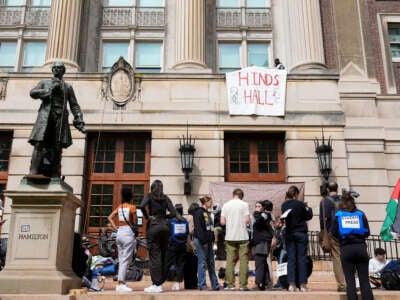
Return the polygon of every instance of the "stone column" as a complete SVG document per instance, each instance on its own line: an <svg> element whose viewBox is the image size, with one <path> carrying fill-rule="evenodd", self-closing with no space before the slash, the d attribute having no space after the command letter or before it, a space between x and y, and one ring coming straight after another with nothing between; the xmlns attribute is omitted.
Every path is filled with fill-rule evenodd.
<svg viewBox="0 0 400 300"><path fill-rule="evenodd" d="M176 51L174 68L177 70L184 69L206 69L205 60L205 0L176 0L176 22L175 37L176 41L175 43Z"/></svg>
<svg viewBox="0 0 400 300"><path fill-rule="evenodd" d="M82 4L82 0L53 0L52 2L50 26L49 27L49 36L47 46L46 60L45 65L49 65L56 61L62 61L66 66L79 71L78 58L78 43L79 39Z"/></svg>
<svg viewBox="0 0 400 300"><path fill-rule="evenodd" d="M296 0L296 1L287 1L288 16L289 20L290 48L291 64L290 68L293 70L300 69L325 69L325 64L321 18L319 0Z"/></svg>

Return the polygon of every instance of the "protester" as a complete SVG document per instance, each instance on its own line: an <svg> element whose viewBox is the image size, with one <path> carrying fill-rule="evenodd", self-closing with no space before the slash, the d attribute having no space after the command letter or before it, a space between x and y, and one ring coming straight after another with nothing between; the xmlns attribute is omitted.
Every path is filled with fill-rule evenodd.
<svg viewBox="0 0 400 300"><path fill-rule="evenodd" d="M227 256L226 261L226 280L227 284L226 290L235 290L235 284L234 269L236 257L238 256L240 261L239 274L239 286L241 291L245 291L249 290L247 286L248 282L248 257L249 235L247 230L247 226L250 222L250 216L248 204L242 200L244 195L243 191L240 189L235 189L233 192L233 199L223 205L221 215L221 225L226 225L226 234L225 239Z"/></svg>
<svg viewBox="0 0 400 300"><path fill-rule="evenodd" d="M286 226L285 231L285 242L288 255L288 271L289 291L292 292L297 291L297 282L300 287L300 291L304 292L308 291L307 286L308 277L307 274L307 263L308 229L306 221L310 220L313 216L312 209L305 203L298 200L299 192L298 188L295 186L290 186L286 194L286 200L281 206L282 216L286 216L285 221Z"/></svg>
<svg viewBox="0 0 400 300"><path fill-rule="evenodd" d="M159 293L163 291L162 285L166 278L166 272L165 259L169 241L170 231L169 221L167 219L167 212L169 212L168 218L172 218L176 217L179 221L184 219L178 215L169 197L163 193L163 183L159 180L155 180L151 185L151 192L145 196L141 203L142 212L145 219L148 219L147 226L147 235L149 251L149 266L152 283L152 285L144 289L145 292L152 293Z"/></svg>
<svg viewBox="0 0 400 300"><path fill-rule="evenodd" d="M268 200L263 201L257 201L255 206L255 210L253 214L254 219L253 228L253 237L251 242L254 247L255 273L255 279L256 287L252 290L261 291L266 290L266 286L270 285L271 279L267 259L271 248L272 240L274 236L274 231L271 224L272 218L271 214L273 207L272 203Z"/></svg>
<svg viewBox="0 0 400 300"><path fill-rule="evenodd" d="M325 229L324 224L326 224L326 231L330 228L333 220L334 220L336 211L338 210L339 204L341 198L338 194L338 184L332 180L325 188L326 188L325 192L327 193L326 197L320 202L320 211L319 215L320 223L320 228L321 232ZM339 241L333 236L329 234L330 255L331 253L334 274L337 285L337 291L342 292L346 291L345 281L342 267L340 257L340 248ZM323 216L326 216L324 221Z"/></svg>
<svg viewBox="0 0 400 300"><path fill-rule="evenodd" d="M386 252L384 249L380 248L376 248L374 251L374 258L369 259L369 266L368 268L371 285L372 288L376 288L381 286L381 280L380 282L381 274L382 272L385 267L390 261L386 259L385 254L386 256Z"/></svg>
<svg viewBox="0 0 400 300"><path fill-rule="evenodd" d="M184 268L188 237L189 233L188 223L186 219L182 220L178 220L175 216L170 222L171 226L171 234L169 244L166 255L166 272L170 275L168 279L169 281L176 277L176 282L172 285L172 290L176 291L180 290L180 283L183 282L184 276ZM176 204L175 208L180 217L183 215L183 208L182 204Z"/></svg>
<svg viewBox="0 0 400 300"><path fill-rule="evenodd" d="M198 287L197 270L197 266L198 262L196 254L196 247L194 243L194 224L193 215L196 209L200 207L198 203L194 202L188 207L188 215L186 218L188 222L189 232L188 240L187 245L187 252L185 257L184 274L184 289L197 289Z"/></svg>
<svg viewBox="0 0 400 300"><path fill-rule="evenodd" d="M194 219L194 243L195 243L198 261L197 273L198 277L198 288L201 290L207 290L206 275L206 267L208 270L209 276L212 288L212 290L218 291L220 288L215 271L215 265L213 249L214 236L212 219L209 211L212 207L212 199L207 196L203 196L200 200L202 206L196 209L193 215Z"/></svg>
<svg viewBox="0 0 400 300"><path fill-rule="evenodd" d="M132 288L128 287L125 282L127 269L130 262L131 262L133 253L136 243L134 231L131 224L136 224L136 207L130 204L132 197L132 191L128 188L123 188L121 192L122 202L108 217L109 222L114 229L118 230L116 240L118 251L118 259L119 263L118 276L118 284L116 287L116 292L131 292ZM114 219L117 215L119 220L115 224Z"/></svg>
<svg viewBox="0 0 400 300"><path fill-rule="evenodd" d="M362 300L369 300L374 299L369 282L368 273L368 268L369 258L366 245L365 240L370 234L368 221L364 213L357 209L354 198L347 192L342 195L341 204L341 208L336 212L334 220L330 229L331 234L340 240L341 260L346 281L347 297L348 300L357 300L357 296L355 276L355 271L357 270L360 285Z"/></svg>

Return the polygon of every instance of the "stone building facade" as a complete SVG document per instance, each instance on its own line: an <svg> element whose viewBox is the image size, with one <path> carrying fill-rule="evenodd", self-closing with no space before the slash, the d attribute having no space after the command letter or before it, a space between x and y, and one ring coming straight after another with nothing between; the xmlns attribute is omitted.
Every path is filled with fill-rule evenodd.
<svg viewBox="0 0 400 300"><path fill-rule="evenodd" d="M39 80L49 77L51 64L60 59L68 66L65 80L72 85L82 109L88 132L87 137L73 129L74 144L63 153L62 172L76 195L84 200L86 207L77 212L77 229L96 230L105 225L107 215L118 203L120 189L125 185L132 186L136 200L140 199L154 179L162 179L168 196L187 207L201 195L208 194L210 182L301 182L305 184L305 199L318 216L321 179L315 152L314 138L321 138L321 127L333 141L332 179L336 179L341 187L351 187L359 192L358 206L367 213L373 233L377 234L385 215L385 205L400 174L400 126L396 119L400 101L399 91L400 85L400 3L393 1L362 0L62 0L0 0L0 95L0 185L9 190L16 189L22 177L28 173L32 148L27 141L40 104L29 97L29 92ZM229 114L224 72L254 65L272 67L275 57L280 57L288 72L285 117L249 116L233 116ZM107 100L108 72L120 55L134 68L134 96L122 106ZM186 133L187 128L196 141L191 195L184 195L178 138ZM5 219L9 218L11 199L5 199ZM316 216L310 223L310 229L319 230ZM7 221L2 228L2 236L7 237L8 227Z"/></svg>

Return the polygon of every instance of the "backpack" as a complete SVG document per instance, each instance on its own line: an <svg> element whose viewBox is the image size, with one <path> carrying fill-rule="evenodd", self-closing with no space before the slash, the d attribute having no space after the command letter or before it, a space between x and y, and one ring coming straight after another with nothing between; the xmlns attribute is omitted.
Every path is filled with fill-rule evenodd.
<svg viewBox="0 0 400 300"><path fill-rule="evenodd" d="M382 286L387 290L400 290L400 278L399 273L395 272L391 270L386 270L381 274L381 278Z"/></svg>
<svg viewBox="0 0 400 300"><path fill-rule="evenodd" d="M143 269L139 268L134 264L136 263L131 263L128 267L128 269L126 273L126 281L139 281L142 279L143 275Z"/></svg>
<svg viewBox="0 0 400 300"><path fill-rule="evenodd" d="M173 220L171 223L171 235L170 242L174 244L186 244L189 233L188 223L186 220L182 221Z"/></svg>

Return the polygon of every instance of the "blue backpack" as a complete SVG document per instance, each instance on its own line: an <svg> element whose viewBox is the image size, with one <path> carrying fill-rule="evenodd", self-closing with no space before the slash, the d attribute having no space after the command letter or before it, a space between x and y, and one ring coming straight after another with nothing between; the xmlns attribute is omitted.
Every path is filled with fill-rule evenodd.
<svg viewBox="0 0 400 300"><path fill-rule="evenodd" d="M171 222L171 237L170 239L171 243L176 244L186 244L189 233L189 230L188 223L185 219L185 221L177 221L175 220Z"/></svg>
<svg viewBox="0 0 400 300"><path fill-rule="evenodd" d="M362 236L369 231L368 230L364 225L363 218L364 213L362 211L358 211L350 212L339 210L340 211L336 212L336 216L338 221L339 232L342 238L348 235L360 235Z"/></svg>

